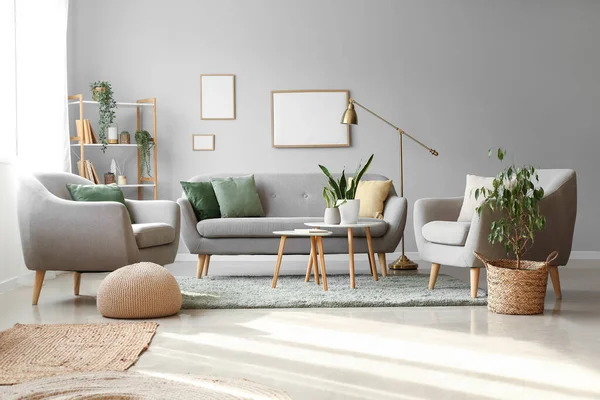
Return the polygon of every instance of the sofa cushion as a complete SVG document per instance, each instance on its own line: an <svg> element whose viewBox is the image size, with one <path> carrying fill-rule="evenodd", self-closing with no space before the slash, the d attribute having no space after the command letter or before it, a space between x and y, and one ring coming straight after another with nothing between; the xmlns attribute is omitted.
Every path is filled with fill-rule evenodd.
<svg viewBox="0 0 600 400"><path fill-rule="evenodd" d="M265 213L261 204L260 198L257 192L254 175L237 177L229 177L224 179L218 178L211 178L211 183L218 202L222 218L253 217L264 217Z"/></svg>
<svg viewBox="0 0 600 400"><path fill-rule="evenodd" d="M463 203L457 221L460 222L471 222L476 212L476 208L480 206L484 201L485 197L480 195L478 199L475 199L475 190L484 187L488 189L493 189L493 177L482 177L474 175L467 175L466 180L465 195L464 193Z"/></svg>
<svg viewBox="0 0 600 400"><path fill-rule="evenodd" d="M422 227L422 235L427 241L439 244L457 246L465 246L471 223L467 222L441 221L433 221L426 224Z"/></svg>
<svg viewBox="0 0 600 400"><path fill-rule="evenodd" d="M139 249L163 245L171 243L175 240L175 228L168 224L164 223L145 223L141 224L133 224L132 226L137 245Z"/></svg>
<svg viewBox="0 0 600 400"><path fill-rule="evenodd" d="M291 230L299 228L308 228L303 223L321 221L324 219L317 217L264 217L260 218L239 218L211 219L200 221L197 225L197 230L201 236L209 238L232 237L274 237L273 231ZM384 235L388 228L388 224L382 221L371 218L365 218L360 221L378 221L382 223L371 228L371 235L374 237L380 237ZM347 236L347 229L332 229L333 236L342 237ZM354 229L354 235L360 237L364 237L365 233L364 229Z"/></svg>

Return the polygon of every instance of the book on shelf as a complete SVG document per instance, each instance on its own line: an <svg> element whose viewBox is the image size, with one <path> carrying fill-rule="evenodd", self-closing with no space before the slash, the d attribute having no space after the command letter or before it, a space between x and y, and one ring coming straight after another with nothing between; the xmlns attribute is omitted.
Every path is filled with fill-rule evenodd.
<svg viewBox="0 0 600 400"><path fill-rule="evenodd" d="M305 228L299 229L301 228L297 228L293 230L297 233L306 234L325 233L329 232L326 230L314 228L305 229Z"/></svg>
<svg viewBox="0 0 600 400"><path fill-rule="evenodd" d="M76 120L76 124L77 136L69 138L72 140L80 140L84 144L94 144L98 143L98 141L89 120L85 119L84 118L83 122L80 120Z"/></svg>
<svg viewBox="0 0 600 400"><path fill-rule="evenodd" d="M100 180L95 168L90 160L84 160L83 163L80 159L77 164L78 164L79 175L91 181L96 184L100 184Z"/></svg>

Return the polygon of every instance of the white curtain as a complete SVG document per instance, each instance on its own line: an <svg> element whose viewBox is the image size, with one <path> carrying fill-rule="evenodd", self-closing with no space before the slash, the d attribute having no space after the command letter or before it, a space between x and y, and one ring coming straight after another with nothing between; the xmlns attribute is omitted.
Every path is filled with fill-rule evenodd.
<svg viewBox="0 0 600 400"><path fill-rule="evenodd" d="M67 93L67 32L68 0L15 0L16 62L16 106L17 134L17 157L19 169L26 171L44 171L49 172L70 171L71 167L70 156Z"/></svg>

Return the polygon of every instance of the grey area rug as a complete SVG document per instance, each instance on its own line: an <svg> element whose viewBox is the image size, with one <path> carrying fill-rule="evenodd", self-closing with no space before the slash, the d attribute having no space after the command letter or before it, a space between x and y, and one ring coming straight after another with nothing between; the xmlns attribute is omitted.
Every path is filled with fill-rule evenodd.
<svg viewBox="0 0 600 400"><path fill-rule="evenodd" d="M423 306L467 306L487 304L487 293L480 289L476 299L471 298L469 285L451 276L439 274L434 291L427 290L429 275L421 274L405 274L382 277L377 282L369 275L356 275L356 289L350 289L349 275L328 275L328 291L323 291L322 284L318 286L314 283L314 276L309 283L304 283L304 276L280 276L276 289L271 288L272 277L263 276L207 277L200 279L188 277L177 277L183 296L183 308L192 309L232 309L255 308L325 308Z"/></svg>

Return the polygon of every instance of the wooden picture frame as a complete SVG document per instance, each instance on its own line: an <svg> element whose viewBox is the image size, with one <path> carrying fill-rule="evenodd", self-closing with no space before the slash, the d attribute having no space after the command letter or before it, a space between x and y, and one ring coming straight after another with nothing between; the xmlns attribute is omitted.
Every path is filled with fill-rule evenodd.
<svg viewBox="0 0 600 400"><path fill-rule="evenodd" d="M271 92L271 135L273 148L305 148L328 147L350 147L350 127L340 123L342 115L348 104L350 97L348 90L278 90Z"/></svg>
<svg viewBox="0 0 600 400"><path fill-rule="evenodd" d="M192 151L215 151L215 134L192 134Z"/></svg>
<svg viewBox="0 0 600 400"><path fill-rule="evenodd" d="M236 120L236 115L235 74L202 74L200 77L200 116L202 120Z"/></svg>

